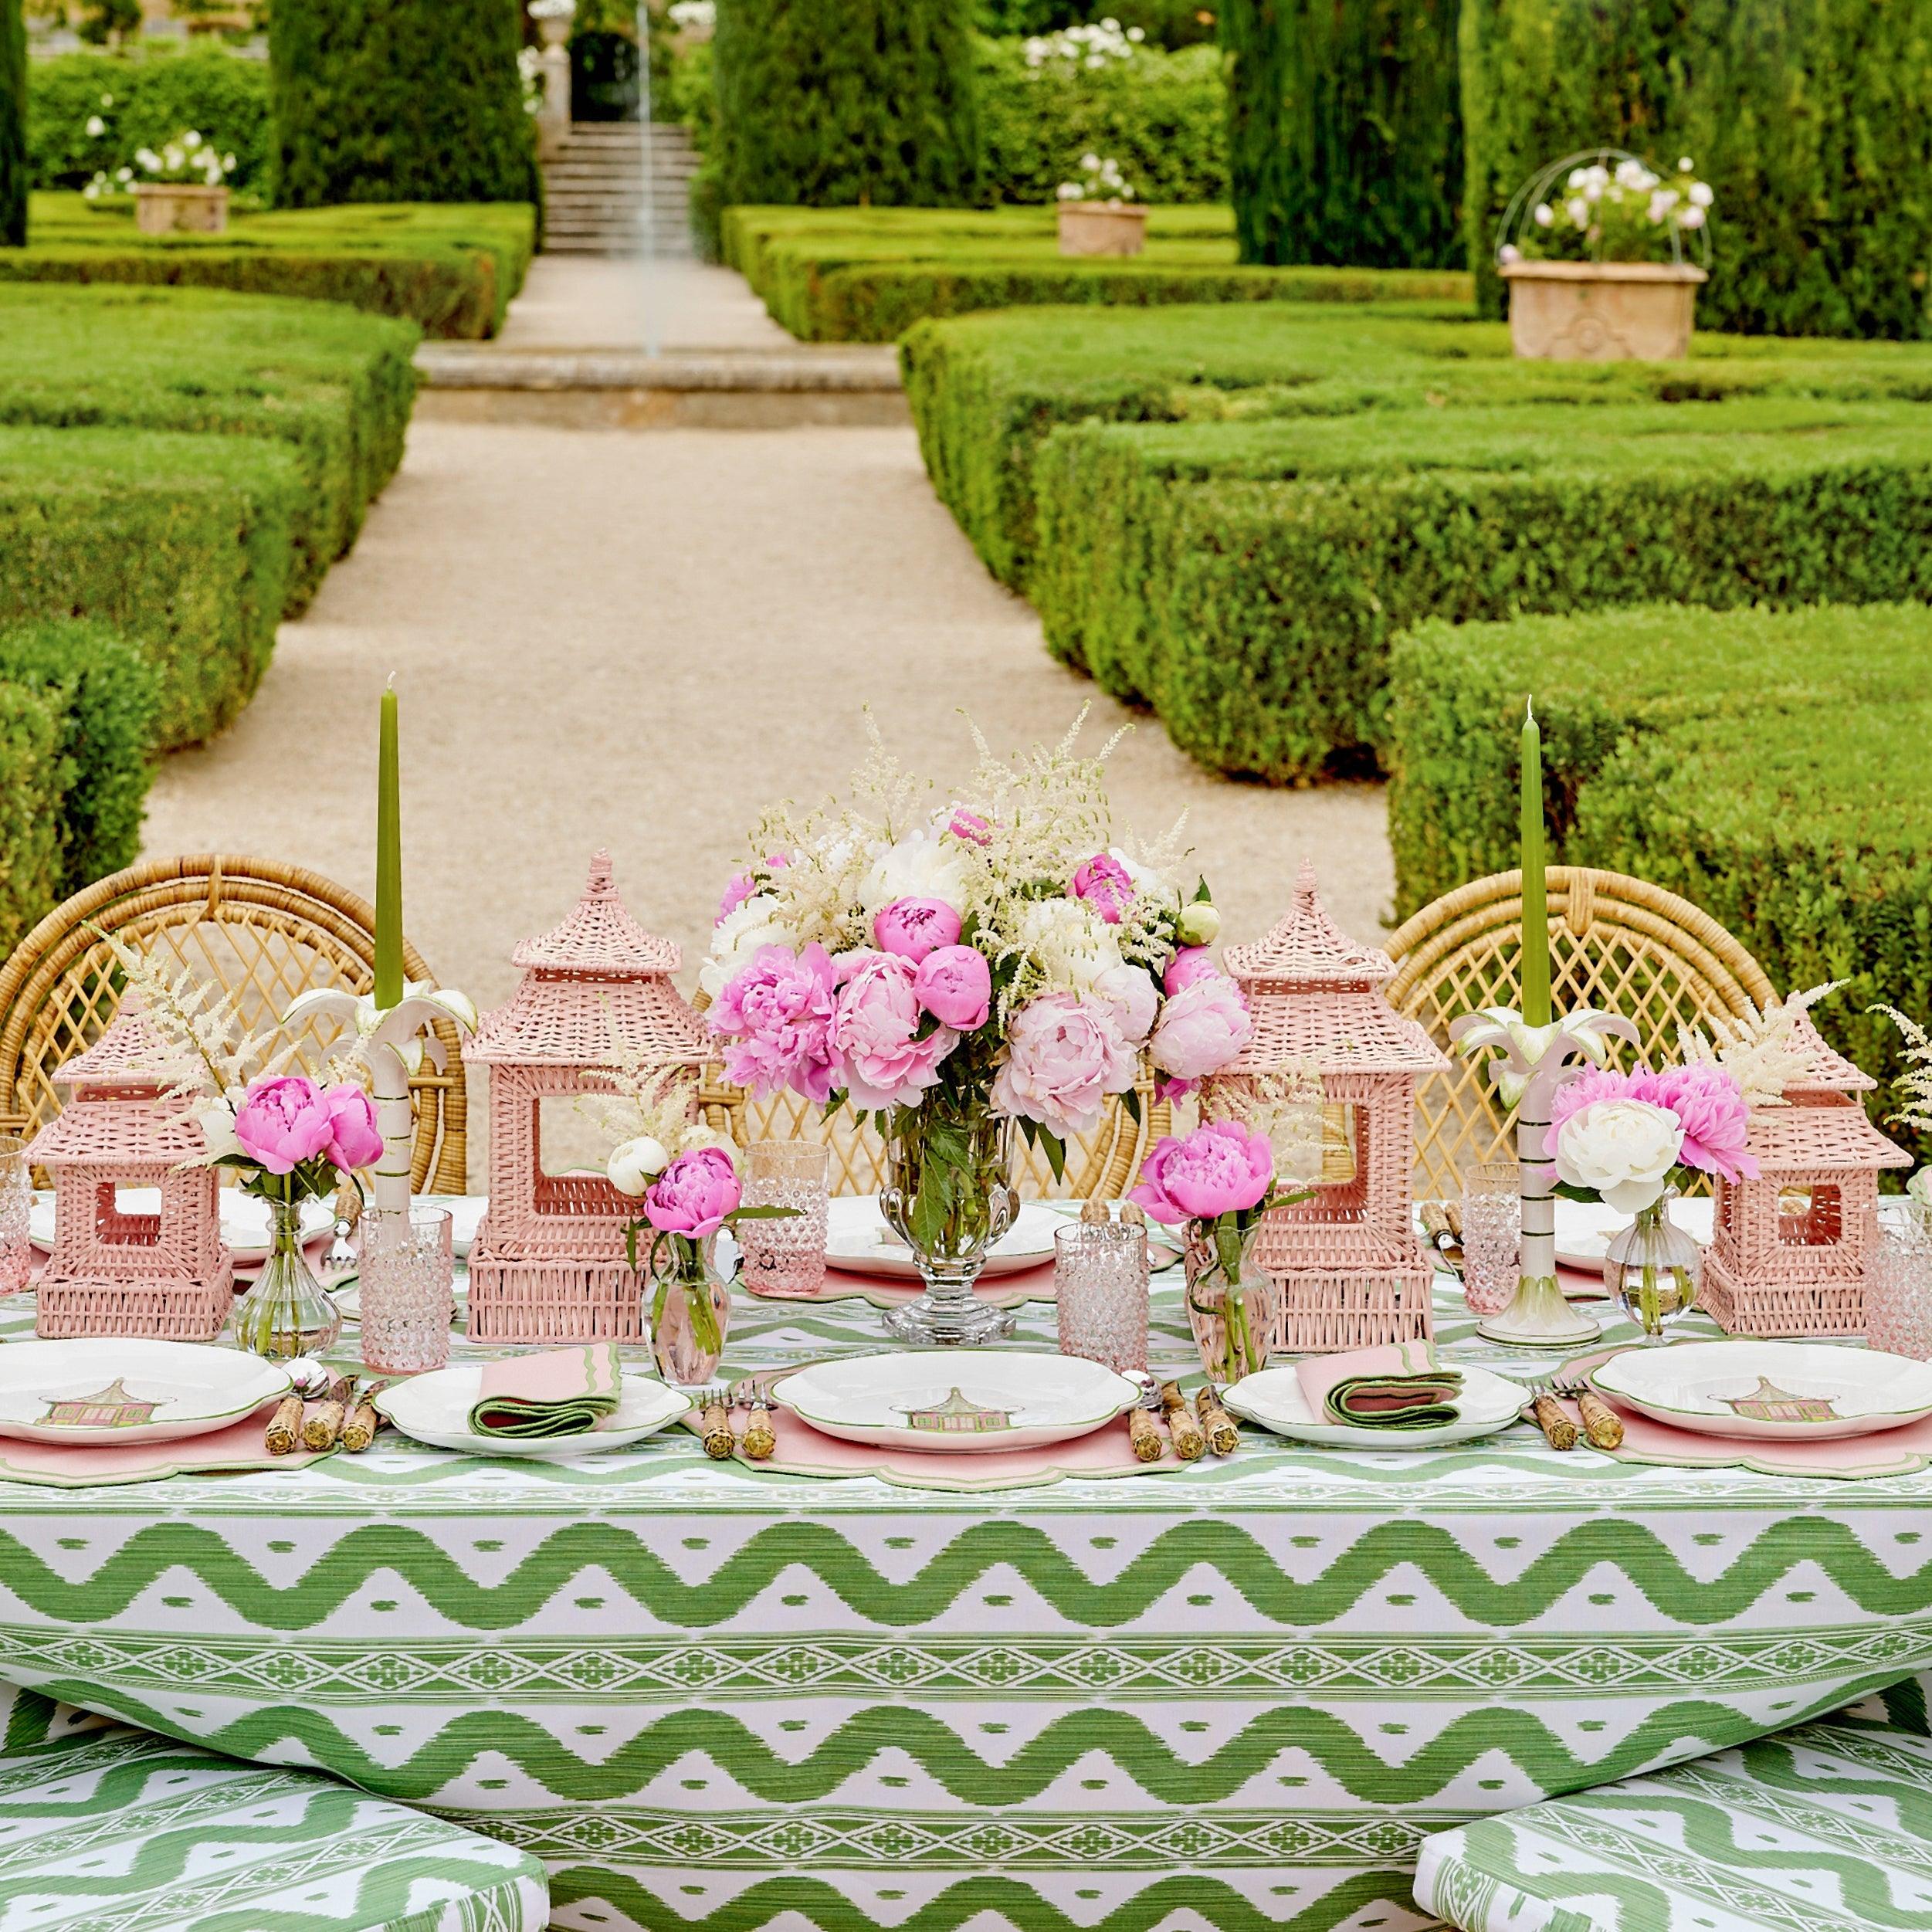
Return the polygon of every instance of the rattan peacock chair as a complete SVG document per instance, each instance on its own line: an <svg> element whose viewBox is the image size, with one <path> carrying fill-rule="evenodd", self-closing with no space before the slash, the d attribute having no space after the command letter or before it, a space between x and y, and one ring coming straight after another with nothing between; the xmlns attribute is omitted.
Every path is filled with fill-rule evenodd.
<svg viewBox="0 0 1932 1932"><path fill-rule="evenodd" d="M1764 970L1733 935L1686 899L1633 877L1585 868L1551 867L1547 874L1553 1005L1559 1012L1590 1005L1632 1019L1640 1029L1639 1056L1654 1065L1676 1052L1679 1027L1713 1014L1740 1015L1776 997ZM1395 930L1386 947L1398 970L1385 991L1398 1012L1421 1022L1446 1050L1451 1022L1487 1005L1517 1006L1520 994L1521 873L1513 871L1473 881L1424 907ZM1416 1190L1421 1198L1456 1196L1463 1171L1482 1161L1512 1158L1507 1120L1479 1068L1457 1057L1449 1072L1425 1076L1418 1093Z"/></svg>
<svg viewBox="0 0 1932 1932"><path fill-rule="evenodd" d="M834 1196L874 1194L880 1189L884 1169L883 1147L875 1130L843 1110L825 1120L822 1109L787 1092L763 1100L714 1077L701 1090L700 1101L710 1122L742 1147L761 1140L822 1139L829 1147L829 1188ZM1022 1198L1116 1198L1126 1194L1154 1140L1171 1130L1171 1110L1145 1086L1141 1090L1138 1124L1119 1099L1109 1101L1096 1129L1069 1145L1063 1178L1056 1181L1042 1153L1019 1143L1019 1186Z"/></svg>
<svg viewBox="0 0 1932 1932"><path fill-rule="evenodd" d="M102 1033L119 1007L122 978L101 933L192 969L240 995L242 1019L253 1031L271 1026L297 991L323 985L366 992L373 981L373 907L332 881L305 869L246 858L201 855L147 861L97 882L56 907L27 934L0 972L0 1130L30 1136L60 1110L51 1075ZM415 1191L463 1192L466 1154L466 1094L455 1029L438 1022L449 1064L442 1073L425 1063L412 1085L416 1114L411 1185ZM327 1022L303 1034L297 1061L311 1069L323 1060L337 1029ZM426 962L405 943L405 971L411 980L432 979Z"/></svg>

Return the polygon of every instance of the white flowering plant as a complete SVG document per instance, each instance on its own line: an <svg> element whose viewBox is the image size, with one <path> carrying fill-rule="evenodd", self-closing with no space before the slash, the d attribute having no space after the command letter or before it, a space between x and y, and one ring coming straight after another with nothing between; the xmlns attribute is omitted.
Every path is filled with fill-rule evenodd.
<svg viewBox="0 0 1932 1932"><path fill-rule="evenodd" d="M98 171L81 191L89 200L132 192L134 188L145 184L192 185L212 188L225 186L237 166L237 157L232 152L225 153L195 129L182 130L158 150L144 147L136 151L134 166Z"/></svg>
<svg viewBox="0 0 1932 1932"><path fill-rule="evenodd" d="M1527 219L1507 219L1499 262L1547 259L1635 263L1682 259L1687 237L1703 250L1714 195L1710 185L1698 176L1691 157L1681 156L1674 171L1662 173L1635 156L1605 153L1596 158L1573 157L1547 170L1518 196L1511 215Z"/></svg>
<svg viewBox="0 0 1932 1932"><path fill-rule="evenodd" d="M1061 183L1056 193L1061 202L1096 204L1115 208L1132 202L1135 193L1116 161L1090 152L1080 158L1079 178Z"/></svg>
<svg viewBox="0 0 1932 1932"><path fill-rule="evenodd" d="M1098 22L1075 25L1042 36L1030 36L1024 42L1023 55L1029 67L1038 70L1099 69L1133 59L1146 36L1139 25L1123 29L1117 20L1110 16Z"/></svg>

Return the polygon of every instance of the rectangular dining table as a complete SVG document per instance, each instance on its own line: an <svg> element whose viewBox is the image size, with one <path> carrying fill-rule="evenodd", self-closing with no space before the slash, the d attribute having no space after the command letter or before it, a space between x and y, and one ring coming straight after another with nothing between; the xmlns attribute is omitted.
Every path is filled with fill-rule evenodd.
<svg viewBox="0 0 1932 1932"><path fill-rule="evenodd" d="M1300 1447L1247 1428L1238 1455L1141 1475L967 1495L805 1477L708 1460L685 1430L564 1466L469 1459L397 1439L303 1468L76 1490L0 1482L0 1676L242 1757L315 1767L527 1846L551 1867L558 1924L605 1932L996 1928L1047 1932L1416 1927L1407 1880L1421 1837L1455 1822L1697 1755L1788 1725L1932 1663L1932 1472L1855 1482L1620 1463L1585 1448L1558 1455L1526 1425L1459 1449L1357 1452ZM739 1293L724 1363L727 1374L878 1345L877 1311L865 1302L760 1303ZM1439 1331L1452 1357L1530 1371L1551 1361L1479 1344L1453 1283L1441 1282ZM1156 1286L1156 1364L1198 1374L1171 1275ZM1010 1347L1054 1346L1052 1307L1032 1302ZM31 1307L0 1303L0 1327L23 1333Z"/></svg>

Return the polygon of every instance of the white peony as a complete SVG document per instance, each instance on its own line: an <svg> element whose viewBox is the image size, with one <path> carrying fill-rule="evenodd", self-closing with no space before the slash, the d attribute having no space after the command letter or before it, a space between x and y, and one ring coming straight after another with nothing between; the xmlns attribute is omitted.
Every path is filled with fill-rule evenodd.
<svg viewBox="0 0 1932 1932"><path fill-rule="evenodd" d="M1156 869L1130 856L1125 850L1117 846L1110 848L1108 855L1124 869L1137 897L1151 899L1173 907L1179 904L1180 890L1174 882Z"/></svg>
<svg viewBox="0 0 1932 1932"><path fill-rule="evenodd" d="M1671 1110L1648 1102L1625 1099L1598 1102L1582 1108L1565 1120L1557 1137L1554 1155L1558 1177L1568 1185L1592 1191L1618 1213L1634 1215L1656 1203L1664 1191L1669 1170L1677 1163L1683 1139L1683 1124Z"/></svg>
<svg viewBox="0 0 1932 1932"><path fill-rule="evenodd" d="M1019 921L1016 938L1037 959L1054 988L1084 994L1093 989L1102 975L1124 965L1113 929L1083 902L1064 897L1029 902Z"/></svg>
<svg viewBox="0 0 1932 1932"><path fill-rule="evenodd" d="M226 1100L214 1100L194 1109L193 1117L202 1131L208 1161L212 1163L233 1158L245 1158L235 1133L235 1113Z"/></svg>
<svg viewBox="0 0 1932 1932"><path fill-rule="evenodd" d="M710 955L702 966L698 976L700 988L715 1001L724 987L765 946L778 945L795 949L795 937L775 917L781 903L772 893L759 893L747 899L718 922L713 933Z"/></svg>
<svg viewBox="0 0 1932 1932"><path fill-rule="evenodd" d="M1110 1003L1116 1011L1121 1033L1130 1046L1137 1047L1145 1042L1159 1012L1160 992L1150 974L1141 967L1124 964L1109 968L1096 976L1091 989L1094 995Z"/></svg>
<svg viewBox="0 0 1932 1932"><path fill-rule="evenodd" d="M707 1125L700 1124L690 1127L683 1137L680 1151L693 1151L711 1148L724 1153L735 1168L740 1164L740 1151L736 1143L727 1134Z"/></svg>
<svg viewBox="0 0 1932 1932"><path fill-rule="evenodd" d="M628 1140L613 1150L607 1162L607 1175L612 1186L622 1194L632 1198L641 1196L668 1164L670 1157L662 1143L648 1134Z"/></svg>
<svg viewBox="0 0 1932 1932"><path fill-rule="evenodd" d="M868 915L898 900L910 897L940 900L963 916L967 913L971 873L968 858L957 842L943 841L936 832L913 831L883 851L866 873L860 890L861 904Z"/></svg>

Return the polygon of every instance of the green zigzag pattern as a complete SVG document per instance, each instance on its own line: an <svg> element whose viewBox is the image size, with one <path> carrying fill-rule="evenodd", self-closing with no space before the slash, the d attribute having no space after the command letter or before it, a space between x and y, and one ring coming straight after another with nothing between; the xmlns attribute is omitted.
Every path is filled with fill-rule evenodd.
<svg viewBox="0 0 1932 1932"><path fill-rule="evenodd" d="M429 1799L485 1753L503 1757L560 1800L604 1804L639 1791L688 1753L707 1753L757 1799L780 1805L824 1800L883 1751L904 1754L954 1798L979 1808L1012 1805L1032 1800L1090 1752L1102 1753L1158 1804L1188 1806L1225 1800L1285 1751L1304 1751L1351 1797L1377 1805L1416 1805L1432 1798L1484 1752L1503 1755L1544 1791L1561 1791L1607 1782L1656 1763L1754 1736L1761 1723L1720 1702L1686 1699L1652 1711L1603 1757L1583 1759L1537 1718L1480 1709L1459 1716L1400 1765L1388 1764L1337 1717L1301 1704L1286 1704L1260 1714L1205 1759L1184 1758L1131 1713L1080 1710L1055 1720L1002 1764L989 1764L930 1712L885 1706L855 1713L799 1761L786 1761L738 1719L713 1711L679 1711L656 1720L597 1763L586 1762L533 1720L510 1711L464 1713L399 1764L381 1761L321 1713L294 1707L263 1708L198 1739L236 1758L259 1758L288 1742L298 1743L314 1761L368 1789L406 1802ZM114 1695L115 1713L163 1734L180 1733L168 1714ZM84 1684L50 1685L63 1698L103 1700ZM1835 1690L1820 1700L1821 1709L1844 1701L1848 1692Z"/></svg>
<svg viewBox="0 0 1932 1932"><path fill-rule="evenodd" d="M509 1630L594 1566L657 1619L682 1629L703 1629L740 1613L788 1569L806 1567L856 1615L876 1623L907 1628L943 1615L996 1565L1009 1568L1064 1617L1087 1629L1107 1630L1134 1620L1198 1566L1211 1566L1252 1608L1282 1625L1319 1626L1345 1616L1399 1566L1417 1569L1467 1617L1503 1629L1535 1619L1603 1565L1615 1566L1659 1614L1680 1625L1715 1625L1740 1616L1780 1585L1798 1563L1814 1564L1866 1614L1898 1618L1932 1608L1932 1561L1896 1576L1842 1524L1810 1516L1774 1522L1717 1575L1697 1578L1655 1532L1633 1522L1585 1520L1509 1582L1491 1577L1449 1530L1411 1520L1377 1524L1311 1581L1296 1581L1254 1538L1229 1523L1189 1521L1165 1532L1117 1578L1098 1583L1085 1576L1042 1529L1008 1521L971 1526L907 1582L892 1581L848 1541L815 1524L787 1523L760 1533L706 1579L687 1584L641 1541L606 1522L561 1528L495 1586L477 1582L426 1535L396 1524L353 1530L296 1582L279 1587L207 1528L170 1524L142 1529L83 1581L66 1580L14 1535L0 1533L0 1568L12 1593L42 1615L77 1628L116 1618L169 1571L186 1567L234 1613L259 1629L295 1632L325 1621L364 1591L372 1573L389 1568L452 1621L483 1632Z"/></svg>

